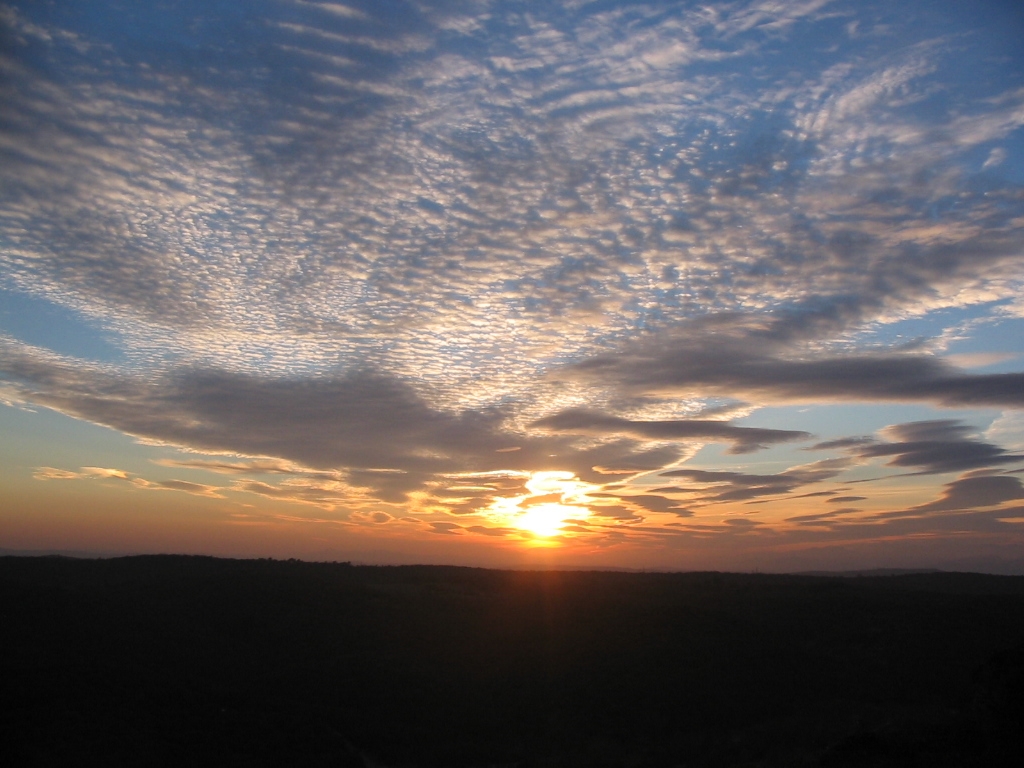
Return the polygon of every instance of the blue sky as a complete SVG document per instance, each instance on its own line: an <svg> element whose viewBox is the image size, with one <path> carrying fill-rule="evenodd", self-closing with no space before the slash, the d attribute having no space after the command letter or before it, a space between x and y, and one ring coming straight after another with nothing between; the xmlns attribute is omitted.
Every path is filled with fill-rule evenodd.
<svg viewBox="0 0 1024 768"><path fill-rule="evenodd" d="M176 551L394 561L765 569L912 567L1024 568L1024 372L1024 50L1024 13L1011 3L731 2L275 2L0 4L0 429L4 433L0 548L102 551Z"/></svg>

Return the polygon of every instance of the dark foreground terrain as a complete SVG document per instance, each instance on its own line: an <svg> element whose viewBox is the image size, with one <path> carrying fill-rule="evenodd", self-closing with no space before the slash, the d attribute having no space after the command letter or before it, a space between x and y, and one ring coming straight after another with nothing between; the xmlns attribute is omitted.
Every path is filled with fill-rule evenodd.
<svg viewBox="0 0 1024 768"><path fill-rule="evenodd" d="M380 567L162 556L109 560L0 557L0 765L158 764L385 766L1019 766L1024 690L1024 578L941 573L849 578L698 573L517 572L443 567Z"/></svg>

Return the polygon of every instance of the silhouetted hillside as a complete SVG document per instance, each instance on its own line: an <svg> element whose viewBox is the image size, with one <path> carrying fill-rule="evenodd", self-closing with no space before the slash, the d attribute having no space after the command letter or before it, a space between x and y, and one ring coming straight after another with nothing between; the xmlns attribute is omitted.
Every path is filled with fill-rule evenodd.
<svg viewBox="0 0 1024 768"><path fill-rule="evenodd" d="M94 560L0 557L0 667L4 764L70 764L87 757L115 764L474 766L877 766L994 766L1015 764L1024 679L1024 578L928 572L854 578L706 573L522 572L427 566L386 567L164 556Z"/></svg>

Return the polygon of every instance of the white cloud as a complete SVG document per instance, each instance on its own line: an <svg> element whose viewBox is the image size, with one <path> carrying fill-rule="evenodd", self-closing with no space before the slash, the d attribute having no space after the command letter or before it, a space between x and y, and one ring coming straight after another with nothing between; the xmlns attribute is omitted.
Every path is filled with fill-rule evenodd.
<svg viewBox="0 0 1024 768"><path fill-rule="evenodd" d="M992 149L982 167L985 169L1001 165L1005 160L1007 156L1007 153L1005 149L1001 147L997 147Z"/></svg>
<svg viewBox="0 0 1024 768"><path fill-rule="evenodd" d="M996 419L992 423L984 434L985 438L991 442L1011 451L1024 451L1024 411L1019 410L1005 411Z"/></svg>

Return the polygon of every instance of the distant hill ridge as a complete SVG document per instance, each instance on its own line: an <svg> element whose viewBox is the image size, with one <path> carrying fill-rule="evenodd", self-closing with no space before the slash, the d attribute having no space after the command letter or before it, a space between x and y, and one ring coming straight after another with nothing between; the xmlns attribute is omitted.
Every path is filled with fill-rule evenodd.
<svg viewBox="0 0 1024 768"><path fill-rule="evenodd" d="M833 577L892 576L912 574L925 574L947 572L936 568L874 568L870 569L844 570L840 571L816 570L795 572L795 575L820 576Z"/></svg>

